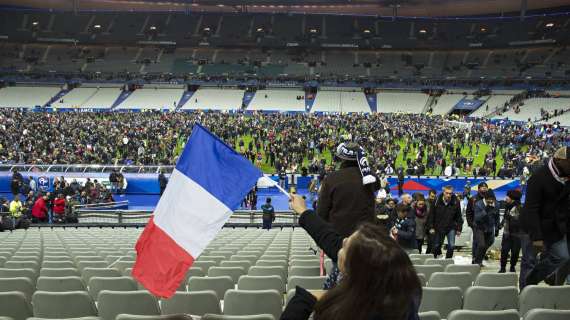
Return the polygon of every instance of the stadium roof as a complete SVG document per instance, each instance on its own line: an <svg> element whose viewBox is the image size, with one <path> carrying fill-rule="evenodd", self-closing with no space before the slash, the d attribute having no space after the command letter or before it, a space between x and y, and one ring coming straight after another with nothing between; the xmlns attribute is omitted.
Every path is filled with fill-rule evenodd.
<svg viewBox="0 0 570 320"><path fill-rule="evenodd" d="M178 11L187 10L194 11L241 12L267 12L298 13L354 14L392 16L396 12L398 16L413 17L468 16L483 15L519 14L521 13L557 11L557 7L566 11L570 5L570 0L542 0L538 1L518 0L251 0L247 1L233 0L91 0L53 0L49 1L39 0L0 0L0 5L31 8L66 10L78 9L83 10L118 10L165 11Z"/></svg>

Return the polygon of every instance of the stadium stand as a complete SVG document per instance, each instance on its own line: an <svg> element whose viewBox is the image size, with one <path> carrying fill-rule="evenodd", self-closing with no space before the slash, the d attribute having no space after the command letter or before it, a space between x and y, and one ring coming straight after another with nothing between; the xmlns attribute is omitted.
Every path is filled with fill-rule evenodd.
<svg viewBox="0 0 570 320"><path fill-rule="evenodd" d="M276 89L269 89L265 90L258 90L248 106L248 110L262 111L281 111L306 112L304 94L304 92L300 90Z"/></svg>
<svg viewBox="0 0 570 320"><path fill-rule="evenodd" d="M184 92L184 89L180 88L176 89L170 88L160 88L144 88L135 90L127 99L120 103L116 109L139 109L174 110L176 107Z"/></svg>
<svg viewBox="0 0 570 320"><path fill-rule="evenodd" d="M566 110L570 109L570 98L532 98L524 100L524 104L520 106L520 111L518 112L513 108L499 115L494 116L493 118L506 118L517 121L529 121L527 120L536 121L541 120L541 110L544 110L545 112L552 113L556 110Z"/></svg>
<svg viewBox="0 0 570 320"><path fill-rule="evenodd" d="M444 94L437 100L436 104L432 105L432 113L438 115L443 115L448 114L459 101L465 97L463 94L457 94L451 93L449 94Z"/></svg>
<svg viewBox="0 0 570 320"><path fill-rule="evenodd" d="M197 109L206 110L237 110L241 109L243 101L244 91L235 89L224 89L202 88L194 92L190 99L182 106L181 110L193 110Z"/></svg>
<svg viewBox="0 0 570 320"><path fill-rule="evenodd" d="M301 261L318 264L318 257L309 251L315 244L303 230L289 229L265 231L254 229L223 229L199 259L210 259L213 267L219 269L236 267L221 267L225 262L240 261L246 256L252 256L253 265L248 271L240 267L240 276L234 278L226 276L212 277L190 271L186 285L182 286L173 298L159 302L144 290L138 290L129 270L124 277L109 257L134 260L133 247L140 233L140 229L104 229L38 229L0 234L2 256L7 259L0 272L0 316L9 316L16 320L33 316L52 318L90 316L98 316L104 319L114 319L118 314L143 315L162 315L185 313L200 316L207 314L246 315L270 314L277 318L284 306L283 294L298 285L311 289L321 289L325 277L315 276L297 276L298 268L307 271L313 267L296 266ZM471 266L431 262L426 266L415 265L417 273L429 274L427 284L424 288L421 310L426 318L436 310L442 318L452 318L471 310L501 314L502 310L513 310L518 315L536 319L535 313L557 316L566 315L565 311L545 311L537 308L553 308L550 310L570 310L567 300L569 287L526 287L519 297L514 274L479 273ZM70 263L81 276L60 277L64 274L47 275L49 263L54 261ZM19 257L38 261L40 267L25 273L23 269L7 269L6 263L21 261ZM259 262L271 260L286 263L288 268L262 266ZM81 262L97 262L105 266L100 269L80 268ZM202 266L198 260L193 266L194 271ZM514 275L514 280L503 281L498 278L510 278ZM74 300L73 309L65 305ZM430 275L428 267L438 271ZM420 263L423 258L416 254L416 258Z"/></svg>
<svg viewBox="0 0 570 320"><path fill-rule="evenodd" d="M322 90L317 93L316 98L310 112L335 112L339 113L362 112L366 113L371 112L369 105L363 92L328 91Z"/></svg>
<svg viewBox="0 0 570 320"><path fill-rule="evenodd" d="M377 95L378 112L389 113L421 113L427 103L428 95L420 92L409 92L405 94L401 92L385 91L380 91Z"/></svg>
<svg viewBox="0 0 570 320"><path fill-rule="evenodd" d="M11 108L29 108L40 107L44 105L61 90L59 87L38 86L19 86L17 87L9 87L0 89L0 106Z"/></svg>

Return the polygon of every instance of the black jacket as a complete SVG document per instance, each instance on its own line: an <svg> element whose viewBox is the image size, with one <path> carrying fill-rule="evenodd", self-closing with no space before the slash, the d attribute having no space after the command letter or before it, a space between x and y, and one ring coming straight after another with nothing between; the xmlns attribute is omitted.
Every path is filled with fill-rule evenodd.
<svg viewBox="0 0 570 320"><path fill-rule="evenodd" d="M520 218L521 228L530 235L531 240L535 241L542 240L551 243L561 240L563 236L568 234L569 228L569 205L570 185L569 181L564 184L555 179L547 165L545 165L534 172L528 182L526 193L526 200Z"/></svg>
<svg viewBox="0 0 570 320"><path fill-rule="evenodd" d="M446 205L443 200L443 193L437 197L434 205L430 208L430 212L426 224L426 230L435 229L439 233L447 233L452 230L461 231L463 222L461 211L460 203L455 194L452 195L450 202Z"/></svg>
<svg viewBox="0 0 570 320"><path fill-rule="evenodd" d="M501 227L504 227L504 235L519 235L521 231L520 224L520 214L522 210L522 205L518 201L509 205L505 205L505 211L501 225Z"/></svg>
<svg viewBox="0 0 570 320"><path fill-rule="evenodd" d="M345 162L342 168L327 175L322 184L318 199L317 210L318 215L326 221L331 223L336 231L344 237L348 237L356 228L362 222L375 222L375 192L380 189L379 178L374 184L363 185L361 173L356 162L353 163Z"/></svg>
<svg viewBox="0 0 570 320"><path fill-rule="evenodd" d="M476 202L483 199L483 194L482 196L479 192L473 197L471 197L468 201L466 209L466 217L467 223L470 228L473 228L474 216L474 206ZM492 189L488 189L488 192L495 196L494 192Z"/></svg>
<svg viewBox="0 0 570 320"><path fill-rule="evenodd" d="M338 260L338 252L342 247L342 242L344 238L337 233L332 227L312 211L309 210L300 216L299 221L300 226L304 228L311 237L316 243L335 264ZM305 320L309 318L314 309L317 299L305 289L297 286L295 294L286 307L280 318L282 320ZM410 307L409 316L407 320L419 320L418 311L420 301L415 301ZM369 320L382 320L381 315L371 315Z"/></svg>

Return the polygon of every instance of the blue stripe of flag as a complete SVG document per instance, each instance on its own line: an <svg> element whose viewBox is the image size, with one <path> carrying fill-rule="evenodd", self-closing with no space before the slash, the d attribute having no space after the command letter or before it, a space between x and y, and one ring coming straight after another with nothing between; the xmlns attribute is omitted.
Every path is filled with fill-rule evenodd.
<svg viewBox="0 0 570 320"><path fill-rule="evenodd" d="M176 166L177 170L201 186L208 192L232 210L237 209L245 196L256 184L258 179L263 176L262 172L249 161L202 126L196 123L191 135L180 157Z"/></svg>

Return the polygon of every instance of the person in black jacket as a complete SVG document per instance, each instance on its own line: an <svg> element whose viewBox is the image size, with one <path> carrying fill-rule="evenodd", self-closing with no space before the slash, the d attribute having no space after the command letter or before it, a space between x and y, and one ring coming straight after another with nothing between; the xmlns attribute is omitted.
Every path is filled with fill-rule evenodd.
<svg viewBox="0 0 570 320"><path fill-rule="evenodd" d="M499 212L494 195L487 191L483 196L483 199L478 201L474 204L474 218L473 227L474 233L473 237L478 240L473 242L477 244L475 248L475 254L472 261L473 264L477 264L483 267L483 261L488 250L494 242L495 237L498 235L500 217Z"/></svg>
<svg viewBox="0 0 570 320"><path fill-rule="evenodd" d="M468 226L472 229L472 234L475 235L476 231L474 228L474 206L476 202L482 200L484 196L484 194L489 193L495 196L494 191L488 188L487 182L480 182L478 185L478 191L476 195L468 199L466 210L466 218ZM476 255L475 251L478 245L477 241L479 240L475 237L473 237L472 250L472 254L473 258Z"/></svg>
<svg viewBox="0 0 570 320"><path fill-rule="evenodd" d="M159 175L158 178L159 185L160 191L160 192L161 197L164 192L168 183L168 180L164 174L165 173L161 170Z"/></svg>
<svg viewBox="0 0 570 320"><path fill-rule="evenodd" d="M453 186L445 186L442 193L437 198L428 215L428 219L426 223L426 227L430 234L434 235L434 244L433 253L435 258L442 254L442 248L445 237L447 237L447 247L446 258L452 258L454 253L455 241L455 237L460 235L463 222L463 219L461 213L460 203L453 191Z"/></svg>
<svg viewBox="0 0 570 320"><path fill-rule="evenodd" d="M523 238L523 242L532 241L533 252L528 245L523 244L523 263L521 267L521 277L526 276L525 285L536 284L545 279L549 284L561 285L565 282L569 283L568 274L570 267L570 256L568 248L568 241L570 229L570 147L560 147L547 164L536 170L528 181L526 200L520 219L523 230L528 233L529 239ZM526 263L527 258L532 261L535 253L541 253L539 261L534 267Z"/></svg>
<svg viewBox="0 0 570 320"><path fill-rule="evenodd" d="M404 250L409 253L417 253L416 232L416 226L415 217L409 215L409 206L404 203L401 203L396 206L397 218L393 222L390 230L391 234L397 241Z"/></svg>
<svg viewBox="0 0 570 320"><path fill-rule="evenodd" d="M364 151L357 143L342 143L337 147L336 157L341 160L340 169L334 172L329 173L322 182L321 189L318 197L317 210L318 215L326 221L331 223L337 232L342 236L347 237L354 232L358 224L365 222L375 222L375 192L380 189L379 180L371 174L365 155Z"/></svg>
<svg viewBox="0 0 570 320"><path fill-rule="evenodd" d="M506 271L507 262L510 252L510 272L516 272L515 267L519 258L521 247L521 237L520 223L519 219L522 208L521 201L522 195L521 191L516 189L507 191L507 196L505 199L505 211L501 225L504 229L501 245L501 249L500 268L499 273L505 273Z"/></svg>
<svg viewBox="0 0 570 320"><path fill-rule="evenodd" d="M396 242L385 233L381 227L368 223L362 224L349 238L344 238L312 211L307 209L304 199L297 195L291 195L291 208L299 215L299 223L308 233L318 245L333 261L338 263L342 276L338 285L325 293L318 299L305 289L297 286L295 294L288 304L281 316L280 320L307 320L314 311L314 320L389 320L394 319L419 320L418 310L421 299L421 285L409 257Z"/></svg>

